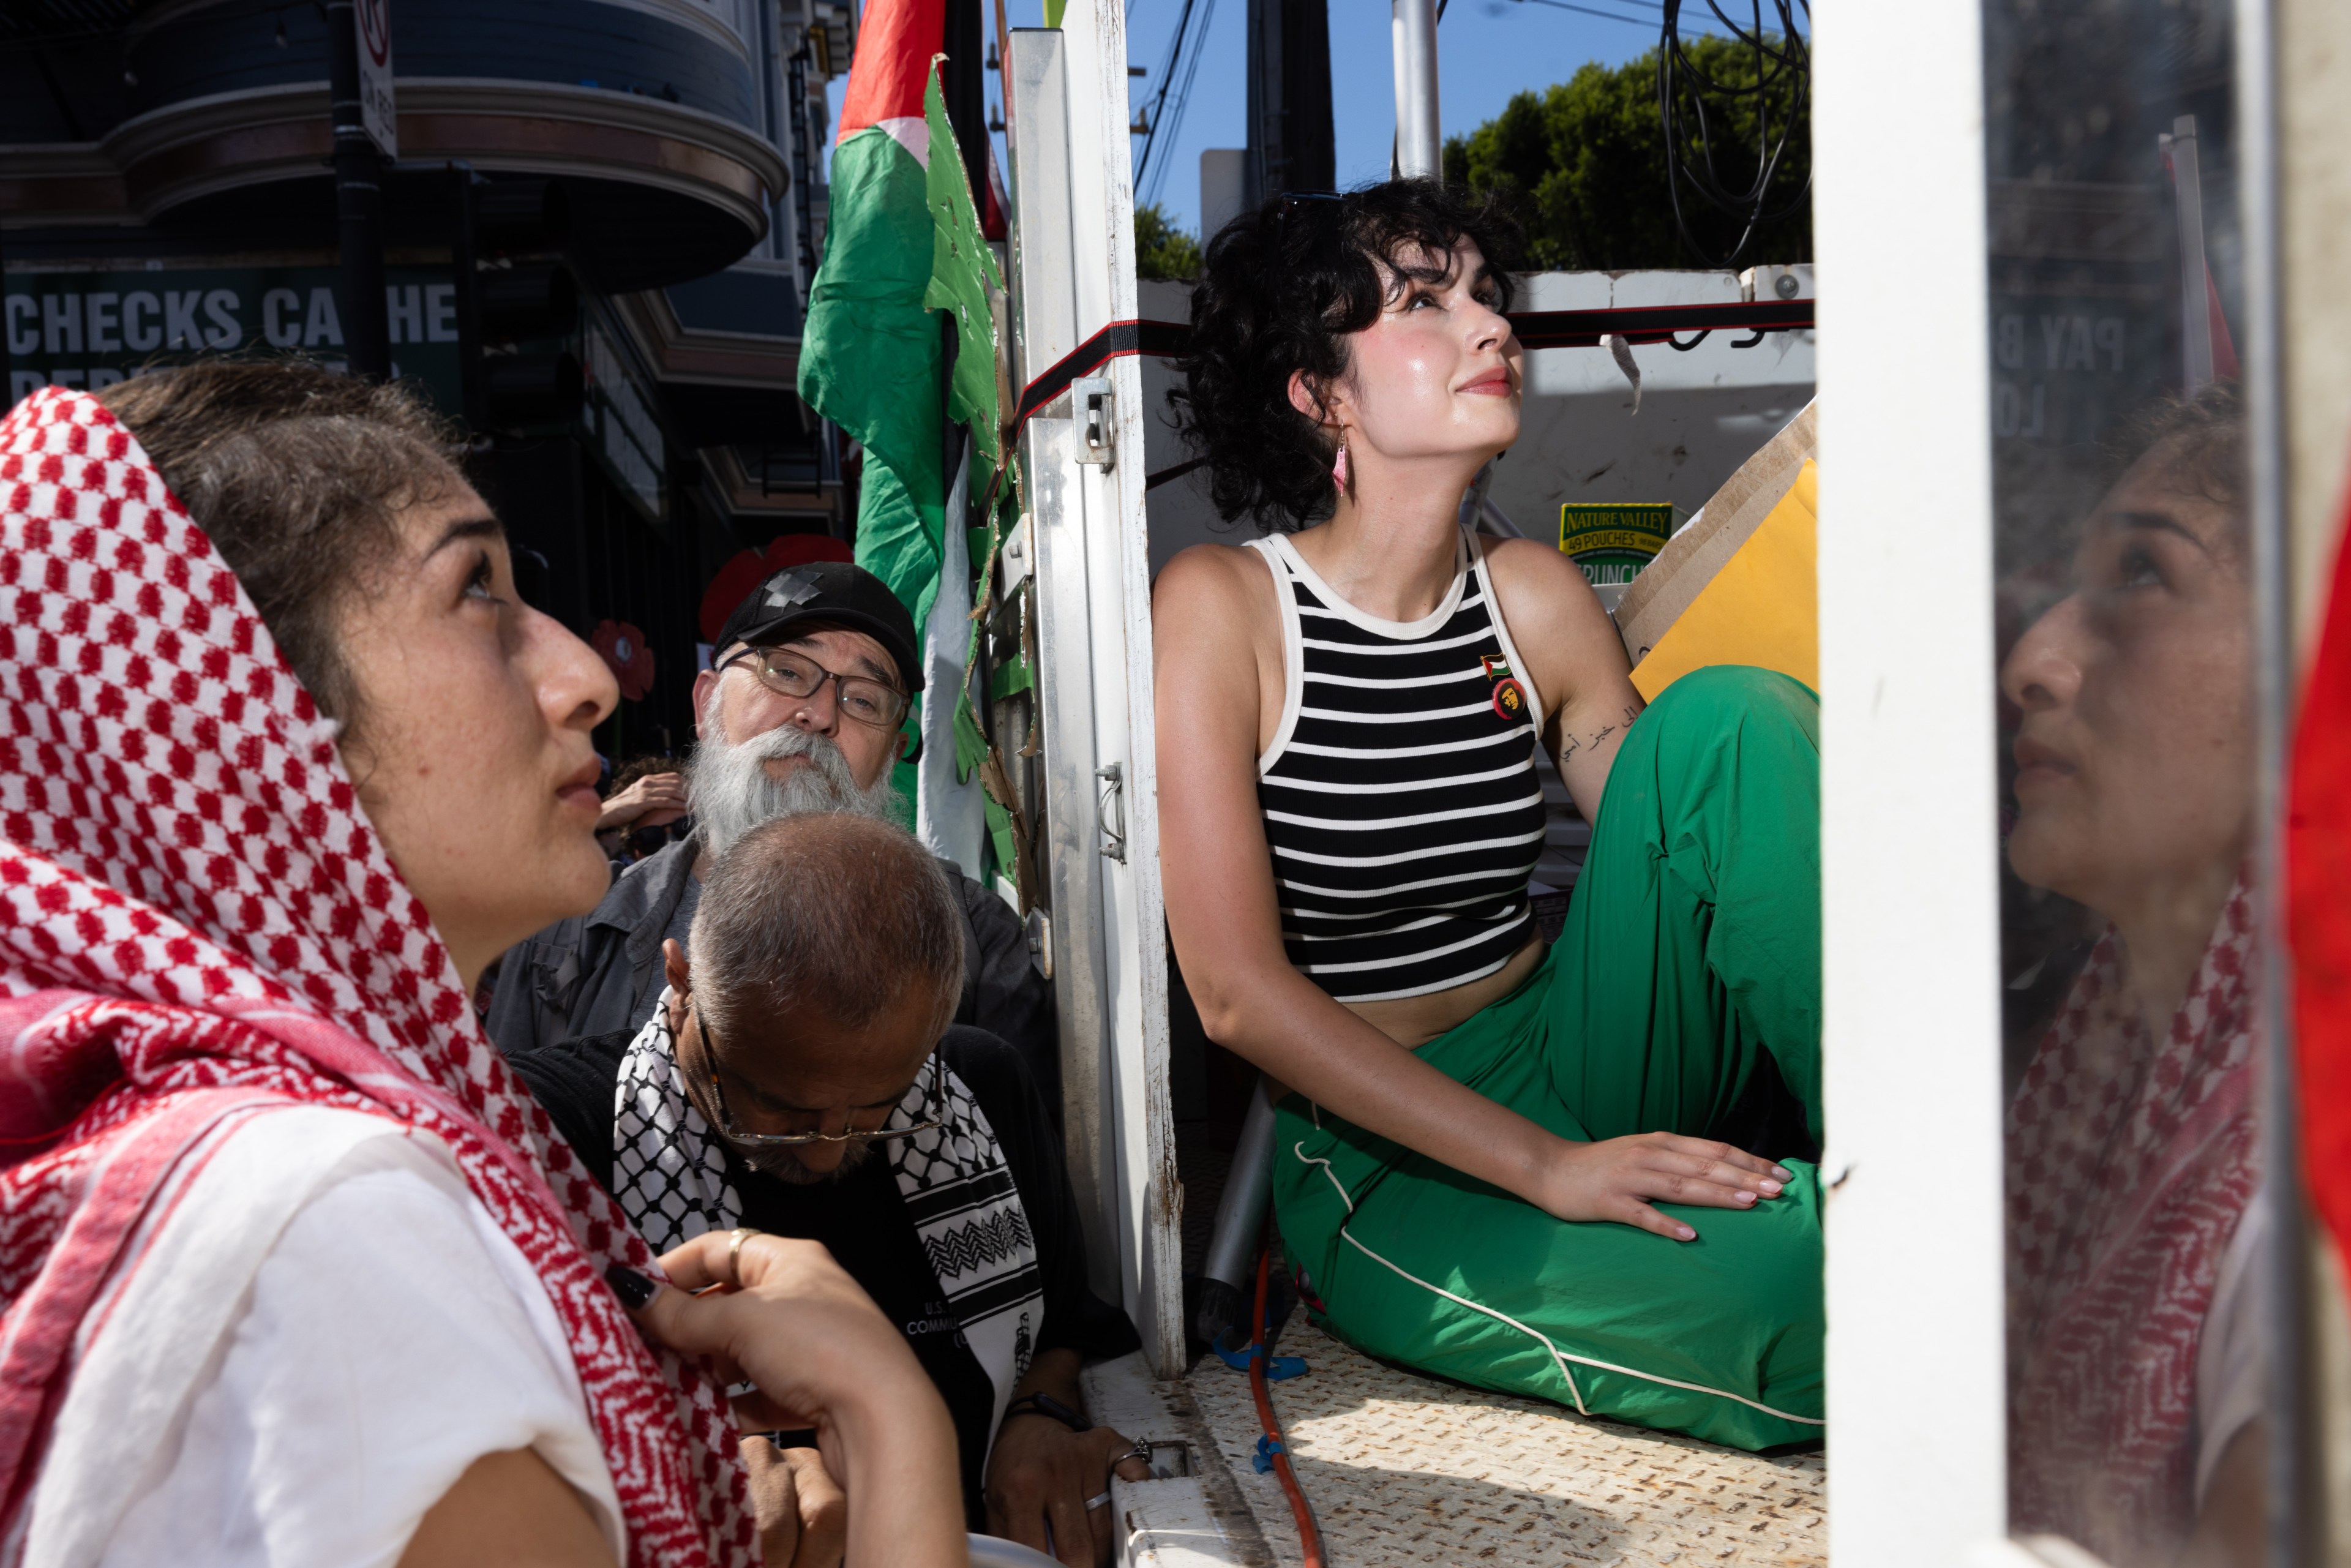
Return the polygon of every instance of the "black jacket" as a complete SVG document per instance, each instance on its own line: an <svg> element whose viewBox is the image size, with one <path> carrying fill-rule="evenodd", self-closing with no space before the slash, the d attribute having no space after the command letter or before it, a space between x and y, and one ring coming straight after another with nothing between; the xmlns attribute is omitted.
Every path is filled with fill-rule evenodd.
<svg viewBox="0 0 2351 1568"><path fill-rule="evenodd" d="M699 839L674 842L623 871L594 912L559 922L508 951L500 962L485 1025L494 1042L507 1055L619 1031L632 1035L651 1016L664 982L660 946L689 883ZM1058 1119L1060 1072L1051 988L1032 964L1021 923L1002 900L942 860L966 919L966 973L955 1022L985 1030L1014 1048Z"/></svg>

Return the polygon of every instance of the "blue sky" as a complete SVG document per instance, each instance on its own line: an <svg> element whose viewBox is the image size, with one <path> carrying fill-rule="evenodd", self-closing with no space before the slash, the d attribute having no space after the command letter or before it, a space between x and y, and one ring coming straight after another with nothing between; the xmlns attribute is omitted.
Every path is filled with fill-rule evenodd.
<svg viewBox="0 0 2351 1568"><path fill-rule="evenodd" d="M1449 0L1438 35L1440 111L1447 137L1471 130L1498 114L1514 93L1566 80L1584 63L1621 64L1656 44L1661 10L1656 0L1576 0L1583 10L1570 10L1541 0ZM1206 48L1174 140L1162 133L1144 175L1144 197L1154 193L1182 227L1197 230L1199 152L1208 148L1241 146L1244 141L1246 0L1194 0L1193 31ZM1337 173L1342 186L1385 177L1394 125L1389 5L1384 0L1330 0ZM1157 97L1161 66L1184 0L1131 0L1128 20L1130 62L1150 72L1132 84L1138 108ZM1005 0L1008 26L1042 26L1042 0ZM846 78L832 83L836 114ZM993 72L987 82L991 106L998 100ZM1199 17L1206 11L1210 23L1202 36Z"/></svg>

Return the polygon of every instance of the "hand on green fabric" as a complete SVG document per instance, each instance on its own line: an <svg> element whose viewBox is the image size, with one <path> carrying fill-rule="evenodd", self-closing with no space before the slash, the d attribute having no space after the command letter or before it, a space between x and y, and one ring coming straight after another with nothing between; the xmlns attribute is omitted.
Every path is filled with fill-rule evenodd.
<svg viewBox="0 0 2351 1568"><path fill-rule="evenodd" d="M1651 1207L1657 1202L1743 1209L1780 1195L1793 1174L1778 1165L1723 1143L1661 1132L1632 1135L1594 1143L1562 1142L1545 1175L1538 1205L1558 1218L1573 1221L1614 1221L1683 1242L1698 1235L1691 1226Z"/></svg>

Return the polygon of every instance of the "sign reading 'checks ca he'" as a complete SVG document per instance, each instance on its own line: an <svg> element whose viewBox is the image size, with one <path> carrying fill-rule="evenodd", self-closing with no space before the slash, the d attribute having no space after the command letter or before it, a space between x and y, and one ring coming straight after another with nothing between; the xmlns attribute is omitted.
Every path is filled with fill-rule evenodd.
<svg viewBox="0 0 2351 1568"><path fill-rule="evenodd" d="M4 313L11 404L45 384L99 389L150 369L227 350L302 354L339 366L345 353L337 292L339 270L330 265L161 270L12 272L6 275ZM387 299L394 376L417 379L444 413L461 409L455 291L444 267L388 267Z"/></svg>

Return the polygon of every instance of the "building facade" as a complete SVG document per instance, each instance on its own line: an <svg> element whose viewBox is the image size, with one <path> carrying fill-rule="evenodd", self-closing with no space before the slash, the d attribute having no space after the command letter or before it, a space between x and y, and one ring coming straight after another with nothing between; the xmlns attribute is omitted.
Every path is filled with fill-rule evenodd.
<svg viewBox="0 0 2351 1568"><path fill-rule="evenodd" d="M386 298L392 367L471 429L473 475L507 522L525 592L615 658L628 696L599 741L615 758L686 743L702 589L730 557L786 533L846 533L840 445L795 393L800 320L824 235L825 83L847 71L855 38L852 0L388 0L399 152L382 176ZM263 0L32 0L0 16L0 351L10 402L46 384L94 387L205 353L303 354L335 364L343 355L325 8Z"/></svg>

